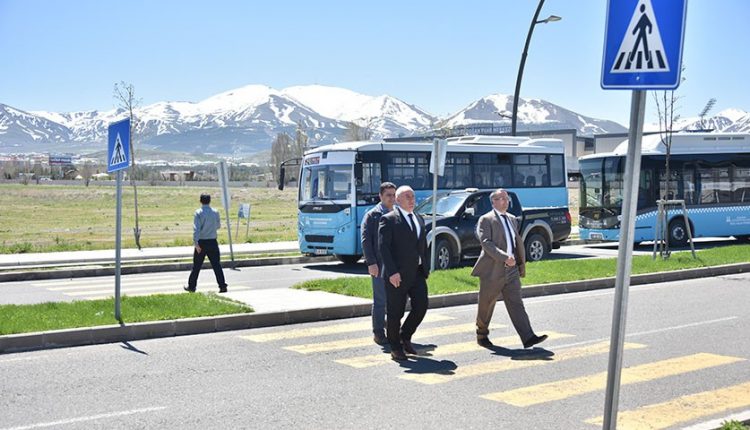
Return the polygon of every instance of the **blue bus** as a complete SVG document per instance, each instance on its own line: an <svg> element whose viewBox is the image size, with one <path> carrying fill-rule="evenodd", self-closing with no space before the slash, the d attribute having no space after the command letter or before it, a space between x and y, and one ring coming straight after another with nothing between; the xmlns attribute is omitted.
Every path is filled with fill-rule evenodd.
<svg viewBox="0 0 750 430"><path fill-rule="evenodd" d="M685 200L692 237L714 237L733 236L742 240L750 239L750 135L737 133L676 133L672 135L668 188L666 176L666 147L660 134L642 137L642 154L634 242L654 241L657 215L657 201L670 189L667 198ZM625 158L628 142L624 141L613 152L580 157L579 162L581 174L579 224L581 239L592 240L618 241L623 197ZM679 247L687 244L688 236L681 208L673 208L667 212L668 242Z"/></svg>
<svg viewBox="0 0 750 430"><path fill-rule="evenodd" d="M384 181L390 181L398 186L408 185L414 188L418 203L432 194L433 180L429 167L433 144L431 140L387 139L383 141L344 142L319 147L307 152L301 162L298 186L298 238L302 254L323 256L334 255L343 262L351 264L361 259L360 226L363 215L379 201L379 186ZM502 187L515 192L526 208L552 207L568 209L567 175L563 142L559 139L492 136L463 136L447 139L447 151L444 175L438 178L438 190L442 192L469 188L492 189Z"/></svg>

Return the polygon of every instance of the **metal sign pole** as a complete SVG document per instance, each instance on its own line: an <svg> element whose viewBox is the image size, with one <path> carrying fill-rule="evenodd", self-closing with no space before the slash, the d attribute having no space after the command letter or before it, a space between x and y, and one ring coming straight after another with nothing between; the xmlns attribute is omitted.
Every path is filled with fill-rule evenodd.
<svg viewBox="0 0 750 430"><path fill-rule="evenodd" d="M624 344L632 254L641 160L641 143L643 123L645 110L646 92L641 90L635 90L632 95L630 123L626 164L624 175L625 179L624 195L618 252L618 264L615 285L615 298L611 336L603 427L604 430L616 430L617 411Z"/></svg>
<svg viewBox="0 0 750 430"><path fill-rule="evenodd" d="M229 210L230 203L230 199L228 189L228 180L227 167L226 162L222 160L219 164L219 177L220 185L222 189L223 203L225 211L229 243L230 251L230 257L232 262L234 262L233 247L231 232L231 220Z"/></svg>
<svg viewBox="0 0 750 430"><path fill-rule="evenodd" d="M436 209L439 165L439 143L438 139L434 139L433 144L433 154L432 158L433 164L433 184L432 207L432 228L431 226L432 237L430 273L434 271L437 264L435 259L436 255L436 247L437 243L435 231L436 231Z"/></svg>
<svg viewBox="0 0 750 430"><path fill-rule="evenodd" d="M122 323L120 302L121 286L121 250L122 198L122 170L118 170L116 174L116 223L115 258L115 294L114 298L115 306L115 319Z"/></svg>

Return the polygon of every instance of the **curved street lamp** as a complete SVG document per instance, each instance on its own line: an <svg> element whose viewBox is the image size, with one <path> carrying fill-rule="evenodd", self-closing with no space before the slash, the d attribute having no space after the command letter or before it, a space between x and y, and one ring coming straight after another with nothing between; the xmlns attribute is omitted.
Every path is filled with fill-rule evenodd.
<svg viewBox="0 0 750 430"><path fill-rule="evenodd" d="M529 29L522 55L516 82L513 105L511 124L511 132L512 136L516 136L517 124L517 116L519 96L522 77L528 50L533 31L535 24L552 22L561 20L562 18L555 15L551 15L547 18L542 20L537 20L545 0L540 0Z"/></svg>

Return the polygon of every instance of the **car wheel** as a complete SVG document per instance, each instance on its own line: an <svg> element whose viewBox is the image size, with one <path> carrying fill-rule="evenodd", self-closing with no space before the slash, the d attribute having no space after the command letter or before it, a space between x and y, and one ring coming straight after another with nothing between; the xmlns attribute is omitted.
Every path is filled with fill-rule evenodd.
<svg viewBox="0 0 750 430"><path fill-rule="evenodd" d="M530 235L527 239L525 243L526 257L527 261L540 261L546 256L549 251L549 246L546 239L540 234L535 233Z"/></svg>
<svg viewBox="0 0 750 430"><path fill-rule="evenodd" d="M669 244L678 247L683 247L687 245L688 241L688 236L687 229L683 218L675 218L669 225Z"/></svg>
<svg viewBox="0 0 750 430"><path fill-rule="evenodd" d="M434 266L436 270L443 270L451 268L452 266L454 254L453 250L449 242L445 239L441 239L437 241L435 253L435 258L436 262L435 266Z"/></svg>
<svg viewBox="0 0 750 430"><path fill-rule="evenodd" d="M353 265L357 263L361 258L363 256L359 255L347 255L335 254L336 258L346 265Z"/></svg>

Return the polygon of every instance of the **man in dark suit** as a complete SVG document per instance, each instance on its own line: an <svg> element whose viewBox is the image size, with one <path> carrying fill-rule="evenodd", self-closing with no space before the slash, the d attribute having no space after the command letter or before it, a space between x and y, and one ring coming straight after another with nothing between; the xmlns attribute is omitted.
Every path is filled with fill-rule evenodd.
<svg viewBox="0 0 750 430"><path fill-rule="evenodd" d="M379 248L383 264L381 275L385 282L387 302L387 337L391 347L391 358L398 361L408 360L404 352L416 355L416 351L411 343L411 338L424 317L428 306L428 300L426 280L429 274L425 227L423 217L413 212L416 205L414 192L410 186L401 186L396 191L396 205L391 212L381 217L379 231ZM411 311L402 326L401 319L404 315L407 297L411 299Z"/></svg>
<svg viewBox="0 0 750 430"><path fill-rule="evenodd" d="M480 278L480 287L478 301L478 312L476 322L477 344L488 348L494 346L488 337L490 321L492 317L496 301L502 295L507 311L516 330L522 341L524 348L528 348L545 340L547 335L537 336L532 329L522 299L520 278L525 276L525 251L522 239L519 233L518 222L514 216L507 212L510 202L508 193L503 189L497 189L490 194L493 210L480 217L477 226L477 235L482 246L482 250L471 274Z"/></svg>

